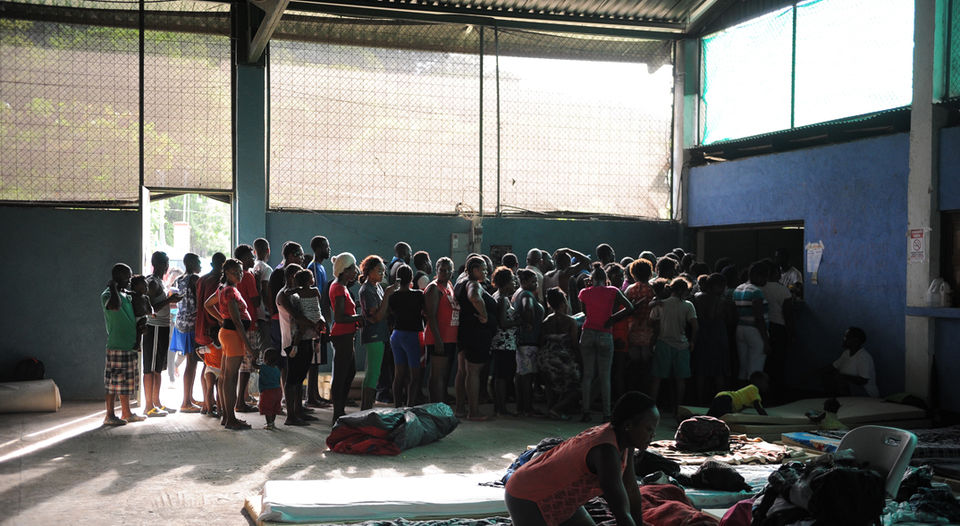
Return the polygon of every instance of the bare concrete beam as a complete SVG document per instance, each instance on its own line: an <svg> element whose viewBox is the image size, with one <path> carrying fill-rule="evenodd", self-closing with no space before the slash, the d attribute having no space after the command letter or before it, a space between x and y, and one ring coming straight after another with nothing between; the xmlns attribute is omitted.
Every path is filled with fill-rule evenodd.
<svg viewBox="0 0 960 526"><path fill-rule="evenodd" d="M290 0L251 0L251 4L263 10L265 15L250 43L248 50L248 63L254 63L259 60L271 38L281 19L282 15Z"/></svg>

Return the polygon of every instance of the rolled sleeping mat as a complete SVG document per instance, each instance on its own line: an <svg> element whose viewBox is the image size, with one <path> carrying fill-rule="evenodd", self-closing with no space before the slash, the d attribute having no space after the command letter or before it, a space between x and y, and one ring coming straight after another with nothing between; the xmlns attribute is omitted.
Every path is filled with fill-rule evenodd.
<svg viewBox="0 0 960 526"><path fill-rule="evenodd" d="M62 404L59 390L53 379L38 380L0 383L0 413L37 412L57 412Z"/></svg>

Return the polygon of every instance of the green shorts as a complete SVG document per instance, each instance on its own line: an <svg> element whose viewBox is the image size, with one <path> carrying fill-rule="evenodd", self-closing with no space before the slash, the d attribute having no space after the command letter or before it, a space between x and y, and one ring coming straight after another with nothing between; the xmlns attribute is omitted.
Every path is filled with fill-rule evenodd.
<svg viewBox="0 0 960 526"><path fill-rule="evenodd" d="M657 341L655 346L652 367L652 375L661 379L670 378L675 378L682 379L691 377L690 358L690 352L689 348L677 348L661 341Z"/></svg>

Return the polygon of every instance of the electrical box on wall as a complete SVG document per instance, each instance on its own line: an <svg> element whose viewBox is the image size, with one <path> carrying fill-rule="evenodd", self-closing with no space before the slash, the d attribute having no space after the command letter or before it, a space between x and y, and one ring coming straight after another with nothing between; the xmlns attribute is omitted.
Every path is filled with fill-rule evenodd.
<svg viewBox="0 0 960 526"><path fill-rule="evenodd" d="M455 268L459 265L463 264L469 251L469 241L470 237L469 233L464 232L464 233L451 233L450 252L450 256L454 263Z"/></svg>

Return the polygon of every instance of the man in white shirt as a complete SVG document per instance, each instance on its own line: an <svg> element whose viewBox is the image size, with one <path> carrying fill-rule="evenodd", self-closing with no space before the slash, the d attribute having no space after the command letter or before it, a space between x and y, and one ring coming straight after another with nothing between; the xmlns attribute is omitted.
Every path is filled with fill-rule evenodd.
<svg viewBox="0 0 960 526"><path fill-rule="evenodd" d="M779 282L792 290L802 286L803 276L801 272L790 264L789 259L789 252L784 248L779 248L775 250L774 257L776 263L779 267L781 275Z"/></svg>
<svg viewBox="0 0 960 526"><path fill-rule="evenodd" d="M793 296L790 290L780 282L781 274L777 264L771 261L767 268L770 272L769 281L761 288L768 305L768 326L770 345L770 351L766 358L765 369L770 378L770 391L767 397L767 402L781 403L786 401L782 399L786 380L786 358L790 351L790 344L792 329L791 308Z"/></svg>
<svg viewBox="0 0 960 526"><path fill-rule="evenodd" d="M875 398L879 397L879 392L876 382L876 376L873 359L863 346L866 340L866 336L863 330L857 327L850 327L844 333L842 343L844 350L838 359L833 362L831 380L833 395L850 395L865 394Z"/></svg>

